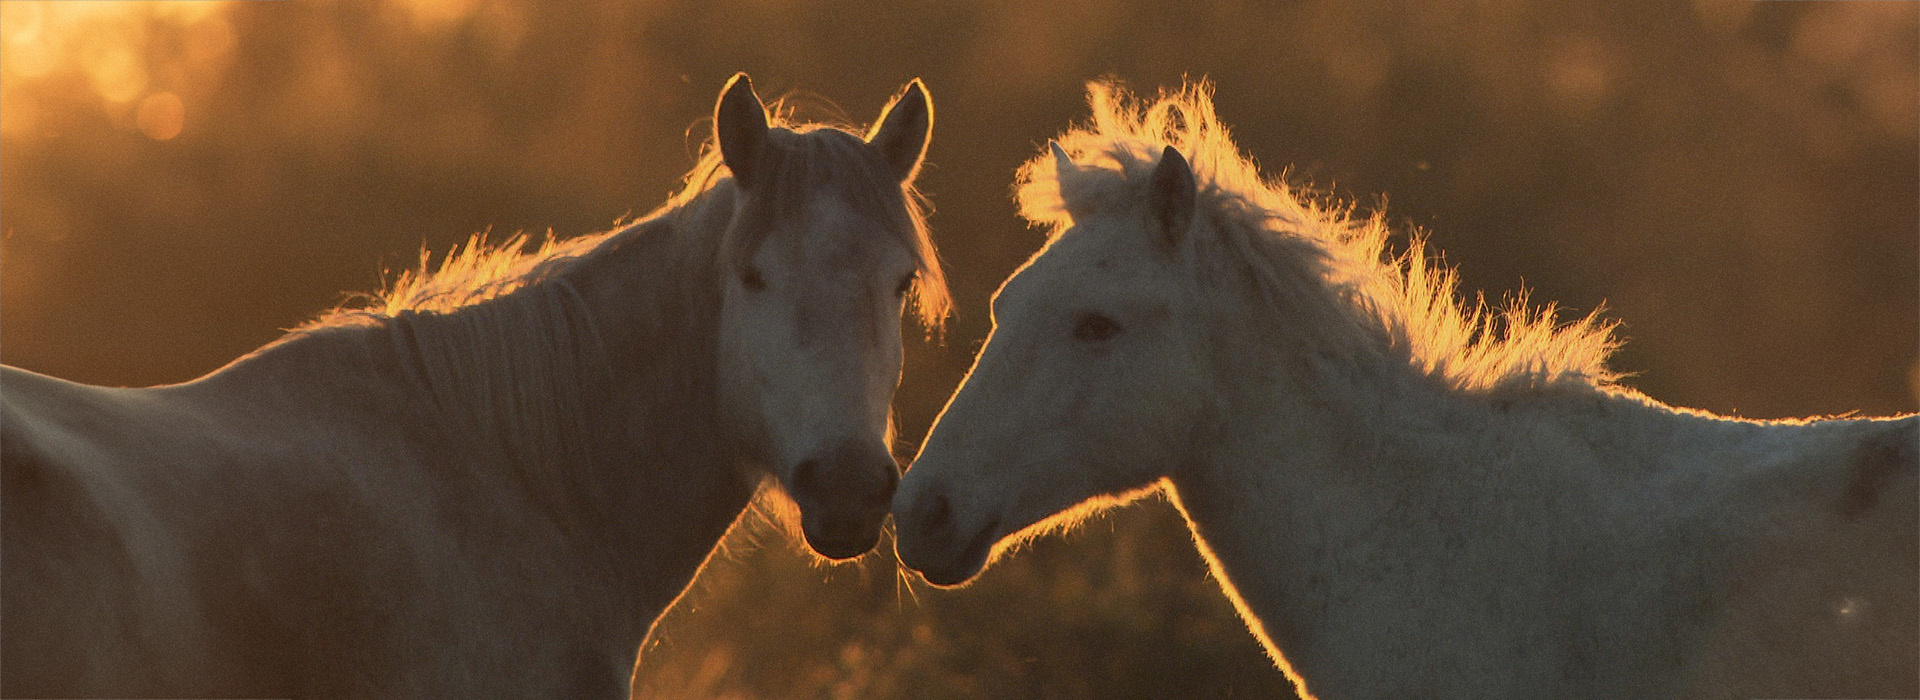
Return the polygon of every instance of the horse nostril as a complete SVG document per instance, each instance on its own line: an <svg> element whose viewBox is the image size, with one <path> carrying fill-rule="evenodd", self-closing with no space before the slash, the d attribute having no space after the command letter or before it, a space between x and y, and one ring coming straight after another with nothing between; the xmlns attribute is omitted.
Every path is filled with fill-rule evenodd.
<svg viewBox="0 0 1920 700"><path fill-rule="evenodd" d="M949 502L945 494L938 494L933 497L933 501L925 517L925 524L931 530L937 532L948 530L951 516L951 510Z"/></svg>
<svg viewBox="0 0 1920 700"><path fill-rule="evenodd" d="M812 482L817 477L819 462L813 459L809 459L800 463L796 468L793 474L793 487L799 491L810 491L813 487Z"/></svg>
<svg viewBox="0 0 1920 700"><path fill-rule="evenodd" d="M894 494L897 489L900 478L897 468L883 471L884 476L878 488L871 496L875 504L884 509L890 505Z"/></svg>

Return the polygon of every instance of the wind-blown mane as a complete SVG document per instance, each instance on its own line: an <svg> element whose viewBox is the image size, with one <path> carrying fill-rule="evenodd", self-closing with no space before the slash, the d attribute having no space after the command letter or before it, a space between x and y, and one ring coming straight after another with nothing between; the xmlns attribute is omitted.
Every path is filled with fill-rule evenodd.
<svg viewBox="0 0 1920 700"><path fill-rule="evenodd" d="M1556 307L1529 308L1525 291L1514 294L1501 310L1490 309L1482 297L1465 306L1456 296L1456 272L1426 259L1423 234L1413 231L1405 252L1391 257L1386 247L1391 231L1380 214L1355 219L1351 206L1329 206L1298 195L1284 183L1263 178L1254 163L1242 154L1214 113L1210 85L1202 81L1144 103L1109 81L1088 84L1093 120L1056 138L1079 166L1063 183L1052 155L1043 153L1020 168L1016 195L1022 216L1057 235L1070 227L1074 215L1097 211L1124 211L1147 199L1146 189L1164 146L1172 145L1190 161L1198 187L1198 218L1221 230L1230 256L1251 270L1268 300L1294 314L1323 309L1338 317L1289 318L1289 332L1331 335L1331 341L1404 355L1409 363L1457 390L1482 391L1517 387L1606 386L1619 377L1604 364L1615 346L1614 323L1600 319L1598 310L1571 324L1556 324ZM1281 300L1324 298L1331 293L1334 303L1288 304Z"/></svg>

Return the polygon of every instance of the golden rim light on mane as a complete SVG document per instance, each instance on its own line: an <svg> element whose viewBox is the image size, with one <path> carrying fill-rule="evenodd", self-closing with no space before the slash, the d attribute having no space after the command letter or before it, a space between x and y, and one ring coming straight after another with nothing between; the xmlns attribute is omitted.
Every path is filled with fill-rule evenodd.
<svg viewBox="0 0 1920 700"><path fill-rule="evenodd" d="M1568 324L1557 324L1555 305L1531 308L1522 289L1497 310L1480 298L1466 305L1458 298L1456 272L1427 259L1423 234L1413 231L1403 253L1391 255L1386 244L1393 233L1380 214L1355 218L1352 206L1323 203L1298 195L1284 183L1263 178L1254 163L1241 153L1215 115L1211 87L1204 79L1144 101L1112 81L1088 83L1092 120L1055 138L1080 167L1062 184L1053 156L1045 151L1019 168L1016 198L1023 217L1057 237L1072 225L1071 211L1118 209L1146 199L1143 191L1165 145L1172 145L1190 161L1199 190L1198 204L1209 220L1254 245L1224 246L1252 258L1262 243L1302 243L1324 259L1322 279L1278 282L1328 286L1349 303L1351 321L1366 321L1423 371L1462 391L1519 386L1607 386L1621 376L1605 366L1618 342L1613 335L1617 322L1601 319L1598 310ZM1268 261L1249 259L1249 265L1273 267Z"/></svg>
<svg viewBox="0 0 1920 700"><path fill-rule="evenodd" d="M444 313L504 295L544 278L550 266L585 255L609 237L624 230L634 222L621 221L608 231L564 238L549 232L535 237L518 231L493 244L486 232L473 234L462 244L457 244L434 264L431 250L421 249L418 265L395 274L382 292L355 294L348 302L300 327L300 331L357 324L407 311ZM910 293L914 315L931 336L941 332L953 302L925 218L929 204L910 182L901 184L908 221L902 239L919 268ZM708 137L680 189L641 221L688 205L717 186L727 172L716 138ZM770 126L801 136L824 130L842 131L858 139L867 129L834 122L795 122L793 107L784 99L768 104Z"/></svg>

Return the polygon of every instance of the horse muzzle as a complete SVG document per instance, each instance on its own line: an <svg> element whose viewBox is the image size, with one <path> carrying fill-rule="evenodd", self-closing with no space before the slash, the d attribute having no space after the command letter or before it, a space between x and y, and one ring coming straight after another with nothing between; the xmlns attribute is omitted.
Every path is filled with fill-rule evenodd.
<svg viewBox="0 0 1920 700"><path fill-rule="evenodd" d="M944 494L919 493L908 499L896 513L896 552L902 564L920 573L924 579L935 586L950 587L963 584L975 577L984 569L993 545L998 539L993 528L982 528L974 532L964 532L956 525L952 505Z"/></svg>
<svg viewBox="0 0 1920 700"><path fill-rule="evenodd" d="M817 553L829 559L840 560L859 556L874 548L900 477L899 466L883 446L844 442L814 457L803 460L793 468L789 492L800 508L803 534L809 546Z"/></svg>

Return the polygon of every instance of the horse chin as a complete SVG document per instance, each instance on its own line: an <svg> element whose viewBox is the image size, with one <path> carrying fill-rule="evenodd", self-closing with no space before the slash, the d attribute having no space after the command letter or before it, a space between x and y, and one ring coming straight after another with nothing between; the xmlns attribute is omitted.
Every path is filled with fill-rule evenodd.
<svg viewBox="0 0 1920 700"><path fill-rule="evenodd" d="M874 549L878 541L878 532L873 537L860 539L826 538L815 535L811 530L803 530L806 541L813 551L826 559L838 561L856 558Z"/></svg>
<svg viewBox="0 0 1920 700"><path fill-rule="evenodd" d="M875 548L899 480L899 470L891 455L879 441L842 440L828 449L816 452L796 463L783 478L783 485L799 509L802 534L809 545L819 555L832 560L851 559Z"/></svg>
<svg viewBox="0 0 1920 700"><path fill-rule="evenodd" d="M970 566L964 565L949 567L930 567L919 570L921 577L933 586L941 588L954 588L963 586L970 582L980 574L984 567L979 565Z"/></svg>
<svg viewBox="0 0 1920 700"><path fill-rule="evenodd" d="M953 552L954 556L939 562L907 562L903 555L902 561L921 574L922 578L936 587L947 588L963 586L978 576L985 568L994 544L999 538L993 528L984 528L974 536L963 549Z"/></svg>
<svg viewBox="0 0 1920 700"><path fill-rule="evenodd" d="M837 561L856 558L875 548L879 538L880 523L876 521L869 526L864 523L851 527L844 523L832 528L824 527L819 519L805 515L803 506L802 525L802 534L809 547L817 554L827 559Z"/></svg>

